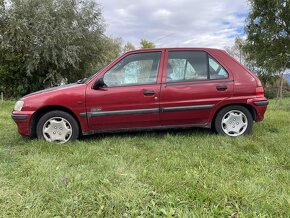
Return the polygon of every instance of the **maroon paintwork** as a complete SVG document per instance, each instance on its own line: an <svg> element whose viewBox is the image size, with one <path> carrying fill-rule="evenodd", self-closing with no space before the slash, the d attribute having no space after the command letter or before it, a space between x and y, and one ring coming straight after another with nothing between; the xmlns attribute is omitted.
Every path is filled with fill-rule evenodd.
<svg viewBox="0 0 290 218"><path fill-rule="evenodd" d="M263 89L259 80L256 76L229 55L223 50L204 48L175 48L173 49L150 49L128 52L109 65L85 84L75 84L37 92L23 97L24 105L21 112L13 111L12 115L18 127L19 133L24 136L33 136L35 133L35 127L40 114L52 110L64 110L71 113L77 120L81 128L82 133L86 135L94 132L110 130L134 128L143 128L181 126L194 126L211 127L212 122L217 111L223 107L229 105L243 105L250 109L255 121L262 121L267 107L266 105L257 106L254 102L263 102L267 101L263 93ZM92 87L96 80L102 76L106 72L118 62L128 55L135 53L146 52L151 52L156 51L162 52L157 83L152 85L147 85L120 87L102 88L95 91ZM219 62L228 72L229 78L225 79L193 81L189 82L178 82L167 84L165 83L166 76L167 56L169 51L205 51ZM109 116L98 116L94 117L86 116L80 116L98 108L104 111L119 111L158 108L196 106L201 106L203 105L214 105L213 108L198 110L163 112L161 110L157 113L146 113L125 115ZM155 95L147 96L143 95L145 90L155 90ZM225 85L229 88L224 91L218 91L216 87ZM25 119L16 119L20 115L27 115Z"/></svg>

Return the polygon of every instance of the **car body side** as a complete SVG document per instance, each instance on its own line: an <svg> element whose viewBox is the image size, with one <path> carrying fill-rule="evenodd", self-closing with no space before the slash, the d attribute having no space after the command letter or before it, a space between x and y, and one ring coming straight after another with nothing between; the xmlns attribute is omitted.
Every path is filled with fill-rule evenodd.
<svg viewBox="0 0 290 218"><path fill-rule="evenodd" d="M211 127L218 111L227 106L232 105L241 105L247 108L251 113L256 122L263 120L267 105L267 100L262 93L257 95L257 88L262 87L258 78L251 72L224 51L219 49L199 48L177 48L173 49L149 49L129 52L120 57L106 67L99 73L94 76L87 82L83 84L74 84L49 90L45 90L25 96L21 99L25 102L21 111L12 111L12 117L18 126L18 130L21 135L31 137L35 136L37 120L45 113L52 110L62 110L71 114L77 121L80 127L81 131L84 135L96 132L91 129L89 125L90 116L82 116L90 111L86 103L90 93L97 91L92 89L94 83L118 62L127 56L133 54L147 52L161 52L161 59L157 81L160 86L161 98L162 96L162 88L166 86L166 73L167 55L169 51L203 51L207 53L215 59L225 68L229 75L228 79L223 82L228 83L232 83L233 89L230 96L219 101L215 101L214 107L210 110L207 121L197 126L207 127ZM197 86L203 83L219 83L220 80L207 80L203 81L185 82ZM188 126L190 123L182 125L177 126ZM113 101L114 99L109 99Z"/></svg>

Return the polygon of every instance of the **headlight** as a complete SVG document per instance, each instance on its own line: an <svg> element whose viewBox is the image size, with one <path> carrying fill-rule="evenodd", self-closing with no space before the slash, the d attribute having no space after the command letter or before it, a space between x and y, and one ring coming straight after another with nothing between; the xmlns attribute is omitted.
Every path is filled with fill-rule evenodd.
<svg viewBox="0 0 290 218"><path fill-rule="evenodd" d="M17 101L14 107L14 111L21 111L22 108L24 104L24 101Z"/></svg>

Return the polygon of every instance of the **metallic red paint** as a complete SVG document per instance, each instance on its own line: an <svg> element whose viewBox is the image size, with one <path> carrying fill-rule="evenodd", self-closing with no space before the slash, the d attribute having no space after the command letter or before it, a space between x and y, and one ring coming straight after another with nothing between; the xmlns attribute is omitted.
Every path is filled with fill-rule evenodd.
<svg viewBox="0 0 290 218"><path fill-rule="evenodd" d="M256 106L255 102L262 102L267 100L261 92L259 79L252 73L224 51L216 49L202 48L171 48L167 49L148 49L129 52L125 54L106 67L85 84L74 84L67 86L42 91L25 96L20 100L24 101L24 105L21 111L13 111L12 114L17 125L19 133L24 136L31 136L36 122L32 122L40 112L57 109L68 111L75 117L80 125L83 134L89 134L97 131L119 129L156 127L169 126L189 126L187 125L210 127L216 113L222 108L229 105L244 105L252 109L257 122L263 120L267 105ZM92 87L96 80L100 78L117 63L130 54L142 53L145 52L162 52L157 82L156 84L124 87L102 88L95 90ZM228 72L230 78L215 80L203 80L199 81L166 83L166 77L167 55L169 51L205 51L219 62ZM118 111L125 114L102 116L91 116L94 112L99 110L103 112ZM227 86L227 90L221 91L217 91L217 86ZM148 96L143 93L147 90L152 90L156 93ZM14 118L20 115L27 115L26 120ZM182 109L173 111L171 110L177 107ZM154 110L148 113L147 109Z"/></svg>

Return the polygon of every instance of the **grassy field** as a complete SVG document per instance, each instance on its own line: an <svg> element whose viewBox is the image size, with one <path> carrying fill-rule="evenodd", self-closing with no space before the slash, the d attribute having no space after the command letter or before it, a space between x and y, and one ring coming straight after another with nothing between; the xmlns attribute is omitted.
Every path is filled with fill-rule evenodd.
<svg viewBox="0 0 290 218"><path fill-rule="evenodd" d="M216 135L205 129L197 129L140 133L114 134L96 135L65 145L50 144L42 141L25 139L19 136L15 125L10 117L10 112L13 106L13 102L0 103L0 217L162 217L290 217L290 99L282 101L271 101L270 105L263 122L255 124L252 134L246 137L232 138Z"/></svg>

